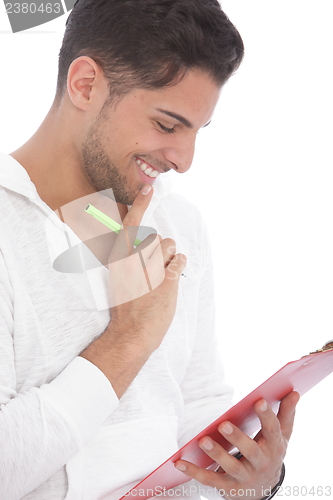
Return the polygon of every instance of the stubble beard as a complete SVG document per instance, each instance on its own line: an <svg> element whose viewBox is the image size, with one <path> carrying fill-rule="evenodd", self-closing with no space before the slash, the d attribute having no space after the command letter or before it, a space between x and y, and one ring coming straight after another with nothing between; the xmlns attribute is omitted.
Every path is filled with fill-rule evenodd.
<svg viewBox="0 0 333 500"><path fill-rule="evenodd" d="M131 191L127 183L127 179L125 175L121 173L120 168L116 166L106 152L101 139L104 120L101 114L96 120L89 130L85 140L82 146L82 151L83 165L85 172L94 188L98 192L112 189L114 200L118 203L128 205L132 205L137 193Z"/></svg>

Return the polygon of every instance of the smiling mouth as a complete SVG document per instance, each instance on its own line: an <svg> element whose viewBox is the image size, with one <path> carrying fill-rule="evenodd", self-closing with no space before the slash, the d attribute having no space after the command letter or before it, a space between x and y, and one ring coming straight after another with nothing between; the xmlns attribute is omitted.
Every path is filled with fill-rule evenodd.
<svg viewBox="0 0 333 500"><path fill-rule="evenodd" d="M157 178L160 174L160 172L155 169L145 162L139 158L135 157L135 160L137 164L144 173L146 175L149 177L153 178Z"/></svg>

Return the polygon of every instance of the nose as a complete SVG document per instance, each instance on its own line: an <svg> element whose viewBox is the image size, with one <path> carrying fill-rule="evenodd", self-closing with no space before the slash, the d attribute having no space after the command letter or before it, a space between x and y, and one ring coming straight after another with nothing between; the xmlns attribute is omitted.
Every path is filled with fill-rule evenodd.
<svg viewBox="0 0 333 500"><path fill-rule="evenodd" d="M180 137L172 143L172 146L164 150L165 159L173 164L173 169L179 173L184 173L191 167L194 155L195 150L196 134L191 135L191 136L186 138Z"/></svg>

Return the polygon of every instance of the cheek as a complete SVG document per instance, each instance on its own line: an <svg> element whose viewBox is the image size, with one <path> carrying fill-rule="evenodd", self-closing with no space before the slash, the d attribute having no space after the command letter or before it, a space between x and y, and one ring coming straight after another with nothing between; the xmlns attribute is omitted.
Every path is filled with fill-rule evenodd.
<svg viewBox="0 0 333 500"><path fill-rule="evenodd" d="M165 140L162 134L152 127L152 128L148 129L144 132L141 132L132 137L134 138L131 144L132 151L133 153L137 152L146 153L161 149L165 146Z"/></svg>
<svg viewBox="0 0 333 500"><path fill-rule="evenodd" d="M105 133L106 143L105 143L111 155L120 157L120 156L129 158L135 154L142 154L151 152L165 147L166 138L165 134L161 134L156 128L148 119L142 120L133 120L128 119L118 120L118 124Z"/></svg>

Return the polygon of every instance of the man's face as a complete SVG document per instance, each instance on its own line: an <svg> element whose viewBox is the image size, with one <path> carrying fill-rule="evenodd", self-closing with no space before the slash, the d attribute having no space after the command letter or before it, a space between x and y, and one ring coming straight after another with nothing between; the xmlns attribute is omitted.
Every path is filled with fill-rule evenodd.
<svg viewBox="0 0 333 500"><path fill-rule="evenodd" d="M219 97L220 89L208 75L197 70L191 70L178 84L157 90L147 90L137 89L128 94L115 106L104 107L96 120L90 128L82 147L84 173L96 191L112 188L116 202L131 205L144 184L153 184L158 176L172 169L182 173L189 169L192 162L197 131L209 122Z"/></svg>

